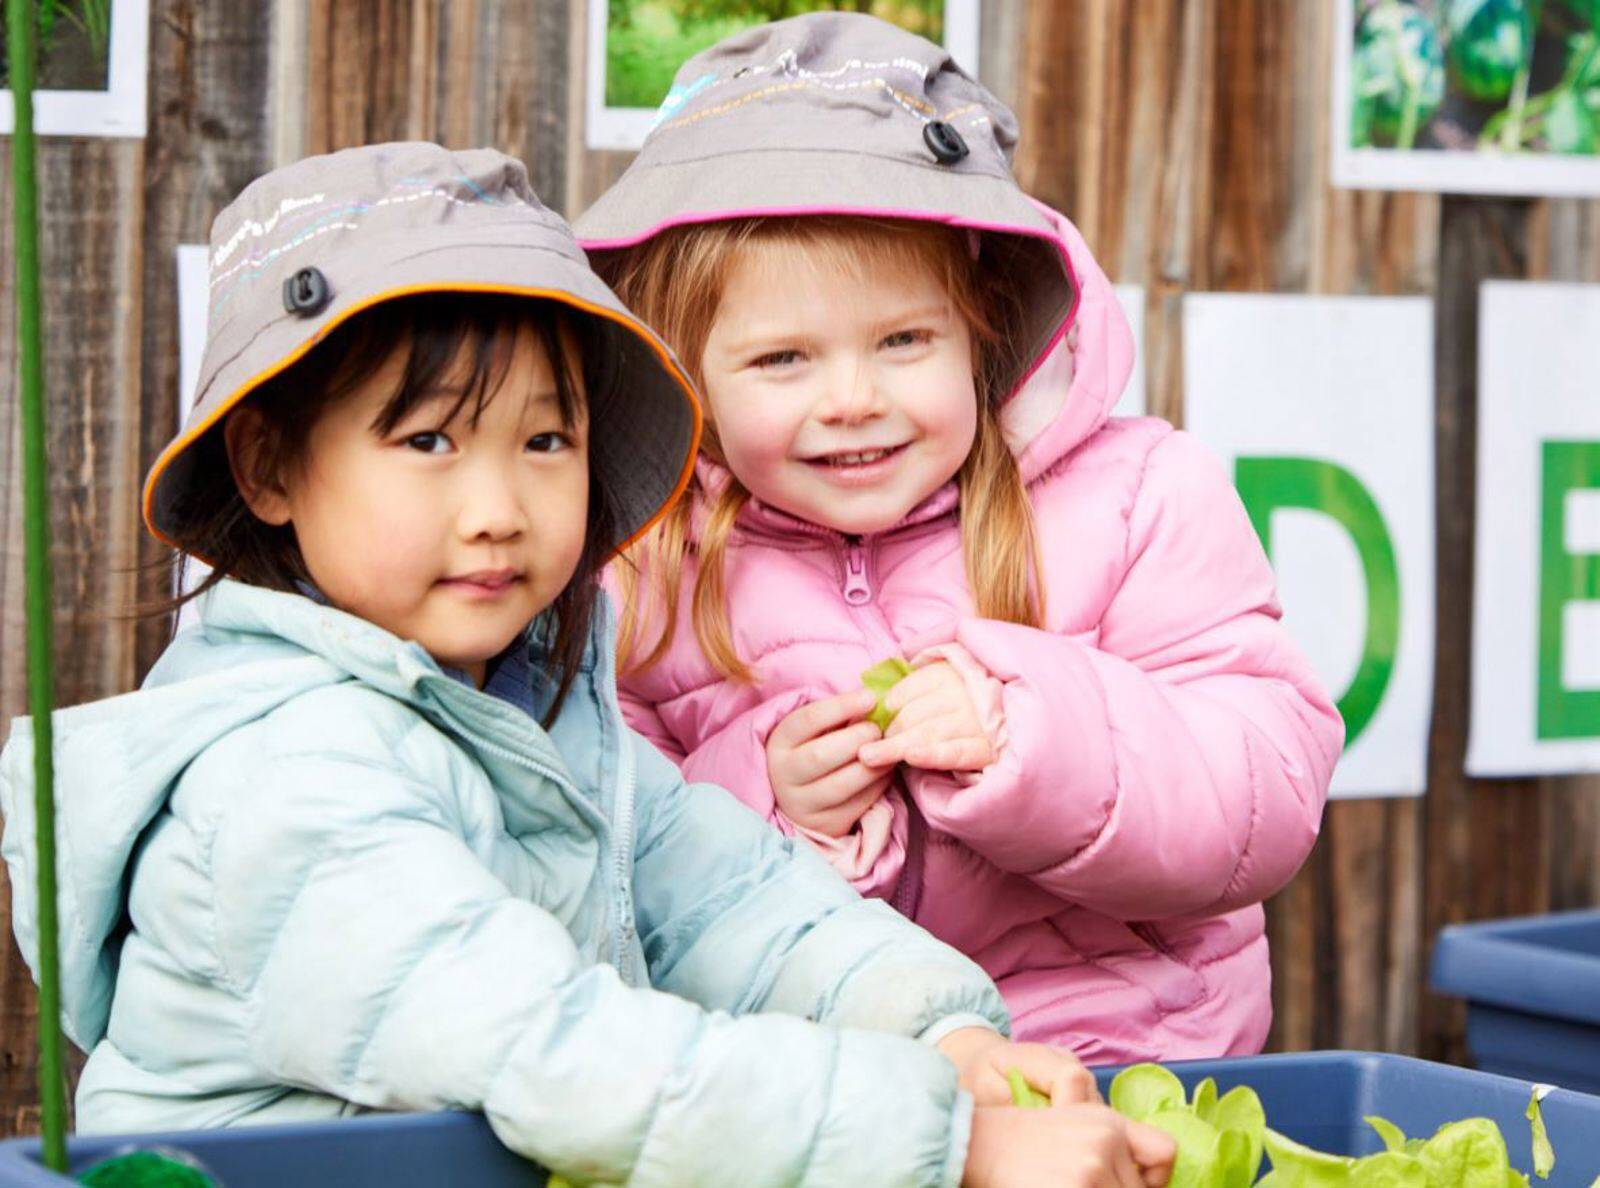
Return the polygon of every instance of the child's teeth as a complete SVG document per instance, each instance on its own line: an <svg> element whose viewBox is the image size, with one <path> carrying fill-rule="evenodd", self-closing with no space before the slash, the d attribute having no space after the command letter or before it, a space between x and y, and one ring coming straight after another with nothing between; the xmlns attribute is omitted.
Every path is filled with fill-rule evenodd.
<svg viewBox="0 0 1600 1188"><path fill-rule="evenodd" d="M875 461L887 455L889 451L884 449L863 453L848 453L835 456L839 465L855 465Z"/></svg>

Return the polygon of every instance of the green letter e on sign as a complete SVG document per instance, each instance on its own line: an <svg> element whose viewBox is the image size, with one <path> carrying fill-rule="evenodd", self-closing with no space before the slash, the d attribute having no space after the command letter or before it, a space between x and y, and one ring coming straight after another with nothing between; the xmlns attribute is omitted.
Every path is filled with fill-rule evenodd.
<svg viewBox="0 0 1600 1188"><path fill-rule="evenodd" d="M1537 736L1541 739L1600 737L1600 689L1569 689L1563 682L1563 661L1566 651L1564 611L1569 602L1600 601L1600 553L1571 553L1566 550L1568 493L1585 488L1600 490L1600 441L1546 441L1542 444Z"/></svg>
<svg viewBox="0 0 1600 1188"><path fill-rule="evenodd" d="M1346 723L1346 748L1354 742L1371 720L1381 702L1394 670L1399 635L1400 591L1398 568L1392 540L1377 504L1363 484L1348 470L1330 461L1299 457L1241 457L1236 458L1235 484L1269 559L1272 554L1272 513L1281 508L1305 509L1325 513L1344 527L1355 544L1365 580L1367 599L1364 641L1359 665L1349 687L1338 700L1338 708Z"/></svg>

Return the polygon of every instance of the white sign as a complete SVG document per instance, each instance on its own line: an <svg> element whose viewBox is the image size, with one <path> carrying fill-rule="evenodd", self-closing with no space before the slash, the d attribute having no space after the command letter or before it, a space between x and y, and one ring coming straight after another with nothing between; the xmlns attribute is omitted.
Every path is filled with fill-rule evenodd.
<svg viewBox="0 0 1600 1188"><path fill-rule="evenodd" d="M635 150L643 144L679 66L689 58L740 28L740 17L695 21L684 17L684 0L638 0L620 5L611 0L588 0L586 91L586 137L590 149ZM942 0L943 45L964 69L977 74L980 16L979 0ZM927 3L903 4L897 22L920 34ZM764 22L754 14L742 23L752 27Z"/></svg>
<svg viewBox="0 0 1600 1188"><path fill-rule="evenodd" d="M1346 751L1332 780L1333 795L1416 795L1424 791L1435 638L1432 305L1426 298L1200 294L1184 300L1185 425L1227 463L1277 572L1286 625L1338 702L1347 724Z"/></svg>
<svg viewBox="0 0 1600 1188"><path fill-rule="evenodd" d="M186 423L194 403L207 329L209 298L208 275L208 247L204 245L179 245L176 249L178 296L180 379L177 397L177 422L180 427ZM204 580L209 570L198 562L186 560L182 574L182 590L192 589ZM180 609L177 629L181 630L197 621L194 603L187 603Z"/></svg>
<svg viewBox="0 0 1600 1188"><path fill-rule="evenodd" d="M1144 363L1145 300L1143 285L1122 284L1114 286L1115 294L1132 330L1134 345L1134 360L1127 384L1112 411L1113 416L1137 417L1146 415L1148 404Z"/></svg>
<svg viewBox="0 0 1600 1188"><path fill-rule="evenodd" d="M1488 282L1480 289L1477 492L1471 722L1466 769L1475 777L1600 770L1600 386L1594 374L1594 344L1600 337L1600 285Z"/></svg>
<svg viewBox="0 0 1600 1188"><path fill-rule="evenodd" d="M34 92L34 129L39 136L142 137L146 135L146 94L149 0L111 0L105 44L106 68L104 88L76 90L39 89ZM15 124L13 97L9 88L0 89L0 135L12 134ZM55 36L86 40L87 32L71 24L68 14L57 11Z"/></svg>
<svg viewBox="0 0 1600 1188"><path fill-rule="evenodd" d="M178 422L180 427L186 420L195 398L208 321L208 247L204 245L179 245L176 249L178 297L180 371L180 386L178 394Z"/></svg>

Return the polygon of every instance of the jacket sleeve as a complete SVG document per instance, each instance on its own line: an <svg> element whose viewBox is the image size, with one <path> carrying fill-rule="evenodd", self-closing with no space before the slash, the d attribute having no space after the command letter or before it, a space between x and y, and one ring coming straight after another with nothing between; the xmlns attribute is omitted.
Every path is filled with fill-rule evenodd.
<svg viewBox="0 0 1600 1188"><path fill-rule="evenodd" d="M952 1015L980 1019L1000 1031L1010 1028L1007 1012L990 978L972 961L903 918L881 901L863 899L806 845L776 833L717 787L688 785L657 756L640 747L639 833L636 846L637 918L653 984L732 1013L782 1011L836 1026L919 1036Z"/></svg>
<svg viewBox="0 0 1600 1188"><path fill-rule="evenodd" d="M1315 841L1332 769L1342 747L1343 727L1333 704L1281 624L1272 573L1247 516L1219 463L1192 437L1173 432L1153 447L1131 509L1125 574L1094 635L1070 637L988 619L961 622L950 634L1003 683L1009 743L976 783L966 786L943 774L915 772L910 786L932 824L960 837L1004 869L1026 875L1063 898L1118 918L1138 920L1223 910L1262 900L1290 880Z"/></svg>
<svg viewBox="0 0 1600 1188"><path fill-rule="evenodd" d="M861 895L888 898L893 892L904 868L907 813L903 800L893 791L874 803L844 838L826 839L797 828L777 805L767 767L766 744L773 730L789 714L807 702L809 696L801 690L771 698L733 717L719 730L692 747L680 764L684 778L690 782L715 784L733 793L738 799L786 836L802 835Z"/></svg>
<svg viewBox="0 0 1600 1188"><path fill-rule="evenodd" d="M272 760L219 825L213 848L217 938L226 976L249 1005L245 1026L252 1055L268 1077L379 1109L481 1109L506 1146L569 1176L634 1185L834 1184L843 1166L869 1152L885 1184L954 1186L960 1177L971 1110L947 1061L926 1046L879 1032L830 1030L781 1014L733 1017L664 991L626 986L614 968L580 952L560 919L510 892L465 840L454 805L432 785L393 767L315 756ZM758 945L780 927L745 918L746 945ZM705 874L708 895L728 869ZM677 855L693 869L700 857Z"/></svg>

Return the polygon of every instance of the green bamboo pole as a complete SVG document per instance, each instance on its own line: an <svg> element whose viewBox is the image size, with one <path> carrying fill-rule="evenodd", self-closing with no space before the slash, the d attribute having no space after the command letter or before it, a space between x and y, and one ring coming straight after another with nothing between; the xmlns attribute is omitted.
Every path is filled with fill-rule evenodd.
<svg viewBox="0 0 1600 1188"><path fill-rule="evenodd" d="M45 1162L51 1169L66 1172L65 1137L66 1108L61 1037L52 745L53 662L52 593L43 398L43 370L33 96L35 65L35 0L6 0L10 77L15 119L12 145L15 279L24 491L26 612L29 700L35 746L35 801L38 863L39 997L38 1027L41 1110Z"/></svg>

